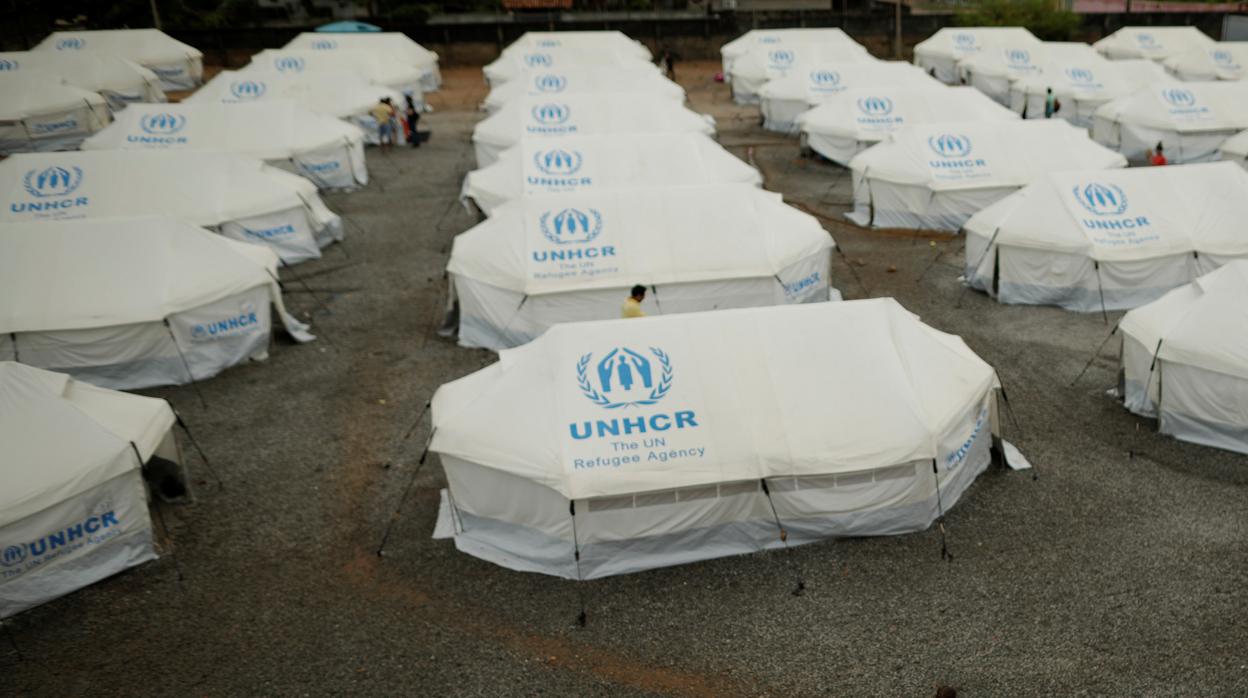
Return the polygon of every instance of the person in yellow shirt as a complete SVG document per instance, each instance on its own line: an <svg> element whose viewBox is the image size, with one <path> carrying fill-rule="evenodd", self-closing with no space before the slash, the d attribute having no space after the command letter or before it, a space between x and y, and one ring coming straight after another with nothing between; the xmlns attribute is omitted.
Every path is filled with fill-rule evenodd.
<svg viewBox="0 0 1248 698"><path fill-rule="evenodd" d="M395 111L388 97L380 99L369 111L378 124L378 136L380 148L385 149L393 146L395 142Z"/></svg>
<svg viewBox="0 0 1248 698"><path fill-rule="evenodd" d="M645 298L646 288L642 285L636 285L632 287L629 298L624 301L621 313L622 318L633 318L646 317L640 305Z"/></svg>

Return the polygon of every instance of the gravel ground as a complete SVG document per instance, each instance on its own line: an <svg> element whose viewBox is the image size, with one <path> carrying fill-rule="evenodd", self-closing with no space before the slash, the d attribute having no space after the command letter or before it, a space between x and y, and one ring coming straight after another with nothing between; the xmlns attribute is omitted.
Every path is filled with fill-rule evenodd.
<svg viewBox="0 0 1248 698"><path fill-rule="evenodd" d="M938 533L831 542L780 553L750 555L577 584L509 571L456 552L450 542L430 540L443 474L436 456L418 464L429 423L417 417L437 386L493 362L488 352L461 349L433 333L445 298L442 274L452 236L472 225L455 197L473 158L468 140L483 90L477 70L447 70L447 88L434 98L433 140L419 150L368 153L375 182L365 191L326 199L349 219L348 242L285 275L289 306L311 318L322 339L301 347L279 340L268 362L233 369L201 386L205 408L190 387L151 392L171 399L189 421L225 484L219 489L198 457L189 462L199 485L194 506L161 506L172 540L161 559L14 618L0 642L0 695L591 695L758 696L833 695L928 696L947 684L964 696L1132 695L1223 696L1248 695L1248 458L1157 436L1153 422L1131 416L1105 393L1115 382L1117 345L1112 340L1077 385L1071 383L1109 331L1101 317L1046 308L1002 306L959 285L962 240L954 237L859 230L840 221L850 194L845 170L799 156L796 142L760 130L756 110L734 107L709 63L680 66L694 106L718 117L724 144L761 167L770 188L819 217L845 253L834 260L834 281L848 298L891 295L939 329L957 333L999 370L1018 417L1005 432L1036 463L1038 474L992 471L981 477L947 518L952 562L941 560ZM809 588L804 597L791 597L789 564L797 565ZM580 589L590 605L589 626L574 625ZM375 553L392 520L385 558Z"/></svg>

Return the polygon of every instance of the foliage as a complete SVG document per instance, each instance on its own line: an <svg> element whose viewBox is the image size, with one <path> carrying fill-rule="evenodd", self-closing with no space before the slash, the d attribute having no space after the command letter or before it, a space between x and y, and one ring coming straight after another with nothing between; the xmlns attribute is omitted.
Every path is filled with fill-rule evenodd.
<svg viewBox="0 0 1248 698"><path fill-rule="evenodd" d="M963 26L1014 26L1025 27L1042 40L1055 41L1070 40L1081 24L1080 16L1066 9L1057 0L974 0L968 10L957 14L957 23Z"/></svg>

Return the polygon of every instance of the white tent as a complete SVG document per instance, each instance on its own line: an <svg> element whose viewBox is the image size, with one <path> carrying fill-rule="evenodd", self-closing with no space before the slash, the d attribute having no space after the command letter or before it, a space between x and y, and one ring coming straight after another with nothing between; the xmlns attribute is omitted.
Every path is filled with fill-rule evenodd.
<svg viewBox="0 0 1248 698"><path fill-rule="evenodd" d="M0 222L59 220L144 215L165 215L214 229L230 238L270 246L287 264L320 257L319 248L343 238L341 218L327 209L317 194L316 186L302 177L265 165L259 160L206 151L93 151L68 153L16 155L0 163Z"/></svg>
<svg viewBox="0 0 1248 698"><path fill-rule="evenodd" d="M1040 46L1042 42L1024 28L1014 27L946 27L938 30L930 37L915 46L913 57L915 64L941 81L952 84L958 82L957 63L977 53L994 48L1027 49Z"/></svg>
<svg viewBox="0 0 1248 698"><path fill-rule="evenodd" d="M83 139L107 125L112 118L106 102L99 94L27 73L0 71L0 156L22 152L65 150L77 148Z"/></svg>
<svg viewBox="0 0 1248 698"><path fill-rule="evenodd" d="M354 73L371 82L388 87L413 97L417 104L422 103L422 69L383 58L372 52L355 50L326 51L282 49L267 49L252 55L250 63L238 72L249 76L254 73L267 74L274 72L299 74L324 72L333 73Z"/></svg>
<svg viewBox="0 0 1248 698"><path fill-rule="evenodd" d="M939 83L931 83L927 85L871 87L846 90L827 102L799 116L798 121L803 146L843 166L847 166L855 155L889 137L893 132L917 124L1015 120L1019 117L972 87L949 87Z"/></svg>
<svg viewBox="0 0 1248 698"><path fill-rule="evenodd" d="M1219 160L1234 162L1244 169L1248 170L1248 131L1244 131L1234 136L1232 136L1222 143L1218 150L1217 155Z"/></svg>
<svg viewBox="0 0 1248 698"><path fill-rule="evenodd" d="M1248 235L1244 235L1243 222L1248 219L1248 173L1230 163L1052 173L977 213L965 223L967 279L972 286L988 292L1003 303L1050 304L1081 312L1129 309L1154 300L1166 292L1232 260L1248 257Z"/></svg>
<svg viewBox="0 0 1248 698"><path fill-rule="evenodd" d="M804 79L817 85L835 87L836 83L823 73L845 69L852 64L875 63L880 62L856 44L820 44L814 43L750 52L734 60L731 77L731 88L734 101L739 104L755 104L760 102L760 92L770 81L782 79L791 75L800 80Z"/></svg>
<svg viewBox="0 0 1248 698"><path fill-rule="evenodd" d="M844 64L812 65L802 72L792 71L784 77L769 81L759 91L764 127L770 130L793 134L799 131L798 117L811 109L836 98L847 90L858 88L884 88L900 86L944 86L919 69L909 63L873 61Z"/></svg>
<svg viewBox="0 0 1248 698"><path fill-rule="evenodd" d="M154 457L174 463L181 460L172 430L176 417L164 400L126 394L89 385L64 375L10 362L0 362L0 443L4 443L5 461L0 471L0 619L15 615L157 557L142 470Z"/></svg>
<svg viewBox="0 0 1248 698"><path fill-rule="evenodd" d="M959 83L974 87L1005 106L1010 103L1010 86L1013 81L1041 74L1050 64L1074 62L1099 65L1107 61L1088 44L1073 42L1044 42L1038 45L1010 46L1000 46L974 53L958 61L956 68Z"/></svg>
<svg viewBox="0 0 1248 698"><path fill-rule="evenodd" d="M1102 59L1089 63L1055 61L1047 64L1042 73L1017 80L1010 86L1009 97L1010 107L1028 118L1044 118L1044 113L1047 90L1051 89L1060 106L1055 116L1085 128L1092 127L1094 113L1099 107L1116 98L1133 94L1143 89L1176 84L1175 80L1156 62L1145 60L1129 60L1109 61Z"/></svg>
<svg viewBox="0 0 1248 698"><path fill-rule="evenodd" d="M556 144L568 136L583 135L685 133L715 136L714 119L694 112L671 100L644 95L607 92L595 94L564 95L514 99L503 109L476 124L472 136L478 167L484 167L495 162L503 151L527 139Z"/></svg>
<svg viewBox="0 0 1248 698"><path fill-rule="evenodd" d="M683 103L686 95L684 89L664 76L651 64L630 63L623 67L611 67L599 65L569 67L558 71L527 69L513 79L492 88L481 106L488 113L496 112L512 100L527 97L556 96L568 94L598 94L609 93L642 94L668 99L677 103Z"/></svg>
<svg viewBox="0 0 1248 698"><path fill-rule="evenodd" d="M359 128L331 116L313 113L292 102L278 100L236 104L212 103L133 105L119 114L113 124L82 143L82 150L199 150L220 151L263 160L273 165L301 174L323 189L350 189L368 184L368 173L363 150L364 134Z"/></svg>
<svg viewBox="0 0 1248 698"><path fill-rule="evenodd" d="M155 73L133 62L111 54L86 54L75 52L28 51L24 52L0 52L0 71L13 71L21 73L31 73L43 80L59 80L69 85L100 94L112 110L117 111L134 102L165 102L166 98Z"/></svg>
<svg viewBox="0 0 1248 698"><path fill-rule="evenodd" d="M424 91L436 91L442 86L438 55L400 32L371 32L326 34L317 32L303 32L286 44L285 49L334 52L343 51L362 51L374 53L384 61L392 61L418 68L422 73L421 83Z"/></svg>
<svg viewBox="0 0 1248 698"><path fill-rule="evenodd" d="M460 345L498 350L531 341L556 323L616 318L630 287L637 283L651 288L642 307L650 316L725 308L825 301L834 293L827 278L833 241L814 218L784 204L779 195L743 184L659 189L602 190L561 196L529 196L503 204L489 219L455 238L448 267L453 294L458 300Z"/></svg>
<svg viewBox="0 0 1248 698"><path fill-rule="evenodd" d="M0 359L61 371L105 388L134 389L206 379L240 362L267 358L273 308L289 333L300 342L313 339L305 327L285 312L277 282L278 257L266 247L236 242L173 218L151 217L0 224L0 337Z"/></svg>
<svg viewBox="0 0 1248 698"><path fill-rule="evenodd" d="M1173 291L1153 303L1128 312L1118 325L1123 335L1122 358L1124 405L1134 413L1158 418L1158 430L1182 440L1248 454L1248 303L1248 261L1236 261Z"/></svg>
<svg viewBox="0 0 1248 698"><path fill-rule="evenodd" d="M1215 159L1217 150L1226 139L1248 128L1248 82L1224 82L1215 82L1160 85L1143 89L1108 102L1096 110L1093 116L1092 135L1095 140L1120 152L1132 162L1145 162L1147 151L1162 143L1166 157L1171 164L1193 163Z"/></svg>
<svg viewBox="0 0 1248 698"><path fill-rule="evenodd" d="M396 90L370 82L356 73L341 72L288 73L251 71L222 71L182 103L189 104L258 102L272 100L293 101L313 112L330 115L350 122L365 131L368 144L379 144L377 121L368 111L383 97L389 97L397 107L404 105L404 95ZM418 97L413 99L419 107L421 103Z"/></svg>
<svg viewBox="0 0 1248 698"><path fill-rule="evenodd" d="M68 31L54 32L36 46L34 50L79 51L90 54L113 54L134 62L154 72L161 79L161 88L167 91L193 89L202 82L202 52L191 46L176 40L159 30L147 28L86 31Z"/></svg>
<svg viewBox="0 0 1248 698"><path fill-rule="evenodd" d="M1059 120L1038 121L989 121L918 125L898 131L887 140L857 155L849 164L853 174L855 209L846 217L860 225L887 228L912 228L957 231L971 215L1046 173L1056 171L1118 168L1127 166L1124 157L1092 142L1084 131Z"/></svg>
<svg viewBox="0 0 1248 698"><path fill-rule="evenodd" d="M616 30L593 30L589 31L526 32L502 50L503 54L527 53L534 51L567 49L596 51L604 49L623 56L649 61L652 57L650 50L643 44Z"/></svg>
<svg viewBox="0 0 1248 698"><path fill-rule="evenodd" d="M841 44L855 46L865 54L866 50L841 29L832 27L810 28L753 29L725 44L720 49L722 60L722 73L725 79L729 81L735 60L748 53L791 47L795 45L816 44Z"/></svg>
<svg viewBox="0 0 1248 698"><path fill-rule="evenodd" d="M636 71L653 64L648 57L626 48L613 47L609 45L587 46L574 44L548 47L527 48L504 51L500 57L482 68L487 82L493 88L521 76L530 70L545 70L560 72L577 67L591 67L599 69L619 68L623 70Z"/></svg>
<svg viewBox="0 0 1248 698"><path fill-rule="evenodd" d="M706 136L691 134L621 134L612 136L570 136L562 140L528 139L501 154L498 161L488 167L470 172L465 179L461 197L472 202L487 215L504 202L522 196L578 192L607 188L663 187L731 183L762 185L761 175L751 166L737 158Z"/></svg>
<svg viewBox="0 0 1248 698"><path fill-rule="evenodd" d="M1110 59L1145 59L1161 61L1194 48L1209 48L1215 42L1194 26L1131 26L1122 28L1096 42L1094 48Z"/></svg>
<svg viewBox="0 0 1248 698"><path fill-rule="evenodd" d="M924 529L955 504L989 463L996 422L995 371L956 337L928 328L891 298L730 310L666 317L558 325L528 345L503 352L498 363L439 388L433 399L433 451L439 453L448 481L434 537L453 537L459 550L506 567L575 579L589 579L845 536L895 535Z"/></svg>
<svg viewBox="0 0 1248 698"><path fill-rule="evenodd" d="M1165 69L1183 81L1239 80L1248 79L1248 70L1244 70L1248 62L1248 42L1231 41L1193 48L1168 58L1164 61Z"/></svg>

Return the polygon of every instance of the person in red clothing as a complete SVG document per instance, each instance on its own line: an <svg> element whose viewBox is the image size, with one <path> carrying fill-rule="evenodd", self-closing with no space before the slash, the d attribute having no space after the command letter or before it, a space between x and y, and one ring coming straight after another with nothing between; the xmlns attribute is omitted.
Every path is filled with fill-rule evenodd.
<svg viewBox="0 0 1248 698"><path fill-rule="evenodd" d="M1149 154L1149 161L1152 166L1163 166L1169 164L1164 154L1163 144L1160 141L1157 145L1155 150Z"/></svg>

